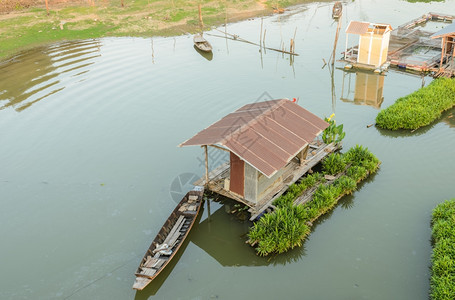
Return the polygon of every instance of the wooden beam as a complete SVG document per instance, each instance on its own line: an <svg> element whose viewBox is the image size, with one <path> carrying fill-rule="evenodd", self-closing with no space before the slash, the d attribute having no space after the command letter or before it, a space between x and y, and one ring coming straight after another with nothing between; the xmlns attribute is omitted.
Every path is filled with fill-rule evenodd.
<svg viewBox="0 0 455 300"><path fill-rule="evenodd" d="M215 145L211 144L213 145L207 145L213 147L214 147L214 148L228 152L232 152L231 151L225 148L220 147L220 146Z"/></svg>
<svg viewBox="0 0 455 300"><path fill-rule="evenodd" d="M445 49L445 42L446 38L444 36L442 39L442 47L441 58L440 62L439 71L442 71L443 67L443 61Z"/></svg>
<svg viewBox="0 0 455 300"><path fill-rule="evenodd" d="M205 159L205 170L206 178L206 182L205 183L207 187L209 183L209 179L208 162L208 150L207 145L204 145Z"/></svg>

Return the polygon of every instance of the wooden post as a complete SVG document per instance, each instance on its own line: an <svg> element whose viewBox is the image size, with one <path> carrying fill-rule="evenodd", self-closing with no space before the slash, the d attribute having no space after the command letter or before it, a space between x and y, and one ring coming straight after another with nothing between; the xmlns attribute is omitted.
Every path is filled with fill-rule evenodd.
<svg viewBox="0 0 455 300"><path fill-rule="evenodd" d="M205 26L204 25L202 17L201 4L198 4L199 18L201 28Z"/></svg>
<svg viewBox="0 0 455 300"><path fill-rule="evenodd" d="M263 18L261 18L261 22L260 35L260 39L259 43L261 49L262 47L262 40L263 24Z"/></svg>
<svg viewBox="0 0 455 300"><path fill-rule="evenodd" d="M444 51L445 53L445 46L446 40L445 42L445 37L443 37L442 40L442 48L441 57L439 71L440 72L442 71L443 63L444 53L445 55Z"/></svg>
<svg viewBox="0 0 455 300"><path fill-rule="evenodd" d="M339 35L339 32L341 28L341 20L342 16L340 16L339 20L338 18L338 22L337 26L335 39L334 44L332 55L332 60L331 62L332 66L334 65L336 49L338 39Z"/></svg>
<svg viewBox="0 0 455 300"><path fill-rule="evenodd" d="M208 150L207 145L204 145L205 159L205 176L206 180L204 181L206 181L205 185L208 186L209 182L209 178L208 163Z"/></svg>
<svg viewBox="0 0 455 300"><path fill-rule="evenodd" d="M264 29L263 39L262 40L264 49L266 47L265 44L266 33L266 29Z"/></svg>
<svg viewBox="0 0 455 300"><path fill-rule="evenodd" d="M45 2L47 14L49 17L49 11L48 0L45 0Z"/></svg>
<svg viewBox="0 0 455 300"><path fill-rule="evenodd" d="M308 144L299 154L299 161L301 167L304 163L307 157L309 146Z"/></svg>

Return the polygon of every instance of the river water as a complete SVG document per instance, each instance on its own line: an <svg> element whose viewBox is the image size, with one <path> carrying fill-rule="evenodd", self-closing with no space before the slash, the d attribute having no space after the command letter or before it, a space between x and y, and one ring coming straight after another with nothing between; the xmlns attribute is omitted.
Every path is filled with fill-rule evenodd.
<svg viewBox="0 0 455 300"><path fill-rule="evenodd" d="M283 14L264 18L267 46L277 48L296 34L296 56L293 65L288 56L272 51L260 53L258 47L207 35L214 48L213 57L206 58L194 50L191 36L160 38L108 38L60 43L22 53L0 66L0 168L1 238L0 299L9 299L263 299L428 299L431 249L430 232L431 209L443 200L454 197L455 161L453 157L455 142L454 109L432 125L414 132L389 132L370 127L379 111L432 80L390 71L383 78L334 70L332 99L331 71L322 64L330 58L336 26L331 17L331 3L310 3ZM199 147L178 148L177 145L230 112L247 103L282 97L299 97L299 104L322 117L335 113L337 122L346 125L345 150L359 143L367 147L383 161L379 172L360 185L359 189L318 222L302 247L277 257L260 258L243 242L250 223L243 223L227 212L232 204L211 203L209 221L207 207L180 257L145 290L137 293L131 289L136 268L149 244L193 178L203 174L202 151ZM429 11L455 14L455 1L416 3L387 0L350 1L344 8L343 25L337 52L344 50L345 30L350 19L390 23L394 28ZM228 25L227 30L251 41L259 41L260 18ZM218 164L223 158L211 152L211 160Z"/></svg>

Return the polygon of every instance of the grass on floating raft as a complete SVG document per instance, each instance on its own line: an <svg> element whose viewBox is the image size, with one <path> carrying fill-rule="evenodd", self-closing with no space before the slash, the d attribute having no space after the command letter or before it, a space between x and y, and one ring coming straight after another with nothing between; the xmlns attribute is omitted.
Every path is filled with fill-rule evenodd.
<svg viewBox="0 0 455 300"><path fill-rule="evenodd" d="M347 194L351 194L357 187L357 183L364 179L378 169L380 162L368 149L361 146L355 146L344 154L331 154L321 163L325 174L334 175L345 171L346 175L342 175L331 184L325 185L326 181L322 173L315 173L307 176L298 183L292 184L286 193L275 200L274 205L278 207L275 211L260 218L250 229L248 235L250 244L257 245L256 250L259 255L265 256L274 253L282 253L301 245L306 236L310 233L311 222L334 207L340 198ZM317 186L312 199L303 205L294 205L293 202L307 190Z"/></svg>
<svg viewBox="0 0 455 300"><path fill-rule="evenodd" d="M432 258L432 267L430 285L431 290L430 294L432 299L437 300L444 300L455 299L455 197L454 199L448 200L440 204L433 210L432 219L432 236L434 243Z"/></svg>
<svg viewBox="0 0 455 300"><path fill-rule="evenodd" d="M392 130L405 129L409 129L413 130L430 124L435 120L440 117L442 112L447 110L455 106L455 79L441 78L435 80L426 87L422 88L415 92L407 96L398 99L395 104L381 111L376 118L376 123L379 127Z"/></svg>

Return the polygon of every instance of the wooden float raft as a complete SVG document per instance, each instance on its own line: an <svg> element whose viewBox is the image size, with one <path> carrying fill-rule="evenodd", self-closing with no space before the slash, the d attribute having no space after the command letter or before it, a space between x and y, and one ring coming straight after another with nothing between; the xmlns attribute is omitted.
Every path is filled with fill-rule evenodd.
<svg viewBox="0 0 455 300"><path fill-rule="evenodd" d="M136 279L132 289L140 290L144 289L167 265L172 259L181 246L188 235L196 220L202 206L204 189L203 187L195 187L195 189L187 193L168 218L146 252L140 264L135 273Z"/></svg>

